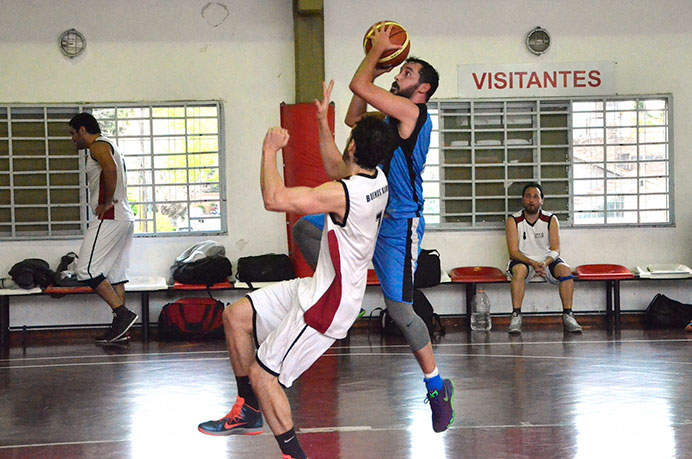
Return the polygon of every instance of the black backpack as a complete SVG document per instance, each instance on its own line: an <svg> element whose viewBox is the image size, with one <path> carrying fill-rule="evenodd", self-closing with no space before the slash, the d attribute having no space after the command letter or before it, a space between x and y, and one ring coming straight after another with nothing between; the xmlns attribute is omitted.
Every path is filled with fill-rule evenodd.
<svg viewBox="0 0 692 459"><path fill-rule="evenodd" d="M431 341L446 334L446 330L442 323L439 315L435 313L431 304L420 289L414 289L413 306L414 311L423 321L428 329ZM388 313L386 309L378 308L372 311L371 315L380 310L379 325L381 333L386 335L403 337L403 334L399 328Z"/></svg>
<svg viewBox="0 0 692 459"><path fill-rule="evenodd" d="M252 282L270 282L287 280L295 278L293 267L289 257L284 254L263 254L265 255L242 257L238 259L236 277L240 281L248 284L252 288Z"/></svg>
<svg viewBox="0 0 692 459"><path fill-rule="evenodd" d="M52 284L55 274L49 267L49 265L45 260L30 258L17 263L10 269L9 274L17 285L24 289L31 289L38 286L43 289Z"/></svg>
<svg viewBox="0 0 692 459"><path fill-rule="evenodd" d="M416 270L414 276L414 286L416 289L421 288L432 287L440 284L441 275L440 254L436 249L427 250L422 248L418 257Z"/></svg>
<svg viewBox="0 0 692 459"><path fill-rule="evenodd" d="M653 328L678 328L682 329L692 321L692 305L683 303L669 298L661 293L657 293L647 308L645 315L645 321L648 327Z"/></svg>
<svg viewBox="0 0 692 459"><path fill-rule="evenodd" d="M230 261L224 256L215 256L206 258L190 263L176 262L173 267L173 279L179 283L188 284L201 284L209 286L214 284L228 281L228 277L232 275L232 266Z"/></svg>

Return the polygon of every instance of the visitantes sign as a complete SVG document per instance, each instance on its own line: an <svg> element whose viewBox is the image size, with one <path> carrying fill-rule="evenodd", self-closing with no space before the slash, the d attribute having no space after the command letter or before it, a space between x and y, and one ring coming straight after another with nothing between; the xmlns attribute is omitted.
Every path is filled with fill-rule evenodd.
<svg viewBox="0 0 692 459"><path fill-rule="evenodd" d="M615 76L615 62L566 62L568 63L526 64L475 64L458 66L458 86L459 98L511 97L567 96L584 95L611 95L616 93Z"/></svg>

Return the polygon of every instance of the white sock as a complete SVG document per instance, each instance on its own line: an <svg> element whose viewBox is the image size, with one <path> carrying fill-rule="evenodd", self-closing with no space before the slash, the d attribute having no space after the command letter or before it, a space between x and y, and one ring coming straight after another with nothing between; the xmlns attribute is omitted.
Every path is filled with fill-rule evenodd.
<svg viewBox="0 0 692 459"><path fill-rule="evenodd" d="M439 371L437 365L432 372L428 374L424 374L424 379L428 380L435 377L439 375Z"/></svg>

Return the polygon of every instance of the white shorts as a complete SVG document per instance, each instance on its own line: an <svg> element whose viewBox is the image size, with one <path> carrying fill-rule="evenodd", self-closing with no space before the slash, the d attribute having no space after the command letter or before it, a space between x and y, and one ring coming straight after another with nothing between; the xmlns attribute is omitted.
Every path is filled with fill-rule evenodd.
<svg viewBox="0 0 692 459"><path fill-rule="evenodd" d="M129 265L129 254L134 231L134 222L126 220L95 220L90 222L80 249L76 267L77 276L79 280L89 280L102 275L112 284L127 282L127 269Z"/></svg>
<svg viewBox="0 0 692 459"><path fill-rule="evenodd" d="M309 278L284 281L247 294L254 310L253 327L255 341L258 348L256 358L261 367L271 374L278 377L279 383L287 388L323 354L329 349L335 340L320 333L306 324L303 318L304 313L298 301L298 288L301 281L309 281Z"/></svg>
<svg viewBox="0 0 692 459"><path fill-rule="evenodd" d="M557 266L562 264L569 267L559 256L547 268L545 271L545 280L549 283L553 285L559 285L560 281L554 277L554 271ZM525 263L514 260L510 260L508 264L506 272L507 272L508 279L512 280L512 267L517 264L522 264L528 268L528 272L525 280L525 284L527 284L536 277L536 273L533 267Z"/></svg>

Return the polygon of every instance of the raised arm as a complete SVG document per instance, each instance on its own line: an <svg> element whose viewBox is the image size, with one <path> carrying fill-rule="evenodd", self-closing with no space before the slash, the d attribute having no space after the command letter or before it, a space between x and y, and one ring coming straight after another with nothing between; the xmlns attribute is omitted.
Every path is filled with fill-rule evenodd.
<svg viewBox="0 0 692 459"><path fill-rule="evenodd" d="M105 142L93 142L89 148L91 157L98 162L102 170L101 183L104 188L104 202L99 204L95 209L95 213L97 218L101 219L104 213L114 206L113 198L117 183L117 167L111 152L110 145Z"/></svg>
<svg viewBox="0 0 692 459"><path fill-rule="evenodd" d="M348 173L347 167L335 143L334 138L329 126L328 117L328 111L330 103L330 97L334 83L332 79L328 86L323 81L323 97L322 101L315 100L315 104L317 111L317 117L319 136L320 153L325 170L329 178L333 180L337 180L346 177Z"/></svg>
<svg viewBox="0 0 692 459"><path fill-rule="evenodd" d="M343 219L346 208L346 196L343 186L338 182L328 182L315 188L305 187L285 187L276 165L276 153L288 143L289 135L285 129L275 127L269 129L264 140L262 152L262 160L260 176L260 184L265 208L271 211L304 214L333 213L340 219Z"/></svg>
<svg viewBox="0 0 692 459"><path fill-rule="evenodd" d="M415 128L419 113L418 106L407 98L395 95L384 89L373 84L374 78L378 75L376 65L381 55L388 50L400 48L400 45L392 44L389 37L390 28L383 25L374 31L372 47L359 66L350 83L349 87L354 94L364 102L371 105L383 113L400 121L399 130L402 138L408 138ZM347 124L357 115L357 111L361 109L361 101L354 98L351 105L354 105L353 114L349 113L347 117ZM362 112L366 111L363 106Z"/></svg>

